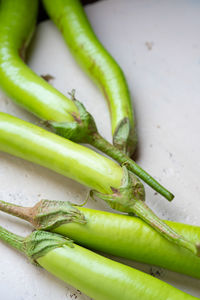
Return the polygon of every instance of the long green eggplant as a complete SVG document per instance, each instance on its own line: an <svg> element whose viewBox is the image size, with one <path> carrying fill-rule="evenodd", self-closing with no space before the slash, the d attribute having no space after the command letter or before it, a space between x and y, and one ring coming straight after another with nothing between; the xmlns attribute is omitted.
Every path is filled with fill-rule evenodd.
<svg viewBox="0 0 200 300"><path fill-rule="evenodd" d="M93 189L91 194L104 200L114 209L128 213L135 213L153 227L161 234L175 243L190 250L196 254L200 254L197 246L186 240L175 232L153 213L144 202L144 189L140 182L124 167L122 168L116 163L87 148L65 139L34 125L4 113L0 113L0 150L22 158L46 167L75 180Z"/></svg>
<svg viewBox="0 0 200 300"><path fill-rule="evenodd" d="M37 0L2 0L0 3L0 86L14 101L46 122L58 134L79 143L88 143L99 149L115 159L121 164L126 164L127 168L129 169L158 192L171 201L174 196L132 160L121 151L116 148L99 135L93 118L76 99L71 100L63 95L44 80L33 72L24 62L21 57L24 53L34 29L37 13Z"/></svg>
<svg viewBox="0 0 200 300"><path fill-rule="evenodd" d="M96 300L128 300L135 299L152 300L156 299L161 300L187 300L198 299L175 288L151 276L129 267L106 258L74 244L69 240L60 235L53 233L41 231L35 231L26 238L16 235L0 226L0 239L24 254L30 259L60 279L72 285L86 294Z"/></svg>
<svg viewBox="0 0 200 300"><path fill-rule="evenodd" d="M53 0L43 0L44 5L49 15L61 32L69 48L76 59L101 89L108 103L110 109L112 124L113 143L121 150L128 154L133 154L136 147L137 139L135 125L135 120L129 92L125 77L120 67L103 46L97 38L90 24L79 0Z"/></svg>
<svg viewBox="0 0 200 300"><path fill-rule="evenodd" d="M70 238L76 242L76 243L91 249L100 251L125 258L135 260L140 262L147 263L161 267L200 279L200 258L196 256L186 249L181 248L164 238L147 224L137 217L123 215L99 211L75 205L68 202L58 201L42 200L32 207L24 207L1 201L0 202L0 210L26 220L32 224L36 229L49 230ZM195 244L200 245L200 227L169 221L163 221L167 224L183 237Z"/></svg>

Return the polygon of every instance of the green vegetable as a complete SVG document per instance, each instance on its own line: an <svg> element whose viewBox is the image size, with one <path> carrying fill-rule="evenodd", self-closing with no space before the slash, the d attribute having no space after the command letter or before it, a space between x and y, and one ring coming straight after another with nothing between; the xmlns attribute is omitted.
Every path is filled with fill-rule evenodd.
<svg viewBox="0 0 200 300"><path fill-rule="evenodd" d="M134 299L153 300L174 300L199 299L183 292L151 276L124 265L108 259L90 251L72 243L72 241L66 239L60 235L53 233L42 231L36 231L31 234L27 238L23 238L12 233L1 227L0 228L0 239L4 241L15 248L28 256L32 260L57 277L72 285L94 299L98 300L119 300L123 299L128 300Z"/></svg>
<svg viewBox="0 0 200 300"><path fill-rule="evenodd" d="M54 88L28 68L22 60L20 56L24 52L34 28L37 12L37 0L20 0L2 0L0 3L0 85L3 90L20 105L44 120L59 134L74 141L84 143L89 143L106 153L115 159L121 164L126 164L127 168L140 177L158 192L164 196L169 200L173 200L173 195L161 185L127 156L103 139L98 133L94 121L92 117L77 100L72 101L60 93Z"/></svg>
<svg viewBox="0 0 200 300"><path fill-rule="evenodd" d="M80 64L97 84L102 91L108 103L110 110L112 122L112 126L113 142L118 148L126 153L131 154L135 151L137 140L135 126L135 122L132 110L131 101L129 92L125 77L121 69L117 63L105 49L99 41L93 31L79 0L70 1L72 0L43 0L44 5L49 15L61 32L66 42L74 56Z"/></svg>
<svg viewBox="0 0 200 300"><path fill-rule="evenodd" d="M13 204L0 201L0 210L21 218L30 222L37 229L50 230L68 237L72 239L77 243L88 248L134 260L155 265L198 278L200 279L200 258L194 255L187 250L176 246L164 238L139 218L100 211L86 208L71 204L69 202L42 200L33 207L27 207L17 206ZM200 244L200 227L173 222L165 221L168 225L181 235L195 244Z"/></svg>
<svg viewBox="0 0 200 300"><path fill-rule="evenodd" d="M153 227L164 236L175 243L192 251L197 254L198 250L194 244L186 240L177 234L168 226L159 219L147 206L144 202L144 190L141 184L125 167L121 168L119 165L105 157L89 149L58 136L34 125L4 113L0 113L0 150L44 166L94 189L91 194L104 200L113 208L128 213L135 213Z"/></svg>

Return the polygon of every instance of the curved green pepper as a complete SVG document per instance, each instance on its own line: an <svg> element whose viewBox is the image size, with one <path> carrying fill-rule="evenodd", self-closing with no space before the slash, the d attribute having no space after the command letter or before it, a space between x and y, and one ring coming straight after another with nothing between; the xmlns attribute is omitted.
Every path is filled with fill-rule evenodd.
<svg viewBox="0 0 200 300"><path fill-rule="evenodd" d="M69 202L63 201L56 201L42 200L32 207L25 207L16 205L2 201L0 201L0 210L21 218L31 223L36 229L49 230L70 238L76 242L76 243L91 249L130 259L144 263L148 263L200 279L200 258L194 255L185 249L178 247L164 238L140 219L136 217L117 214L101 211L91 209L75 205ZM167 224L182 236L195 244L200 244L200 227L169 221L163 221Z"/></svg>
<svg viewBox="0 0 200 300"><path fill-rule="evenodd" d="M39 265L62 280L72 285L94 299L99 300L129 300L133 299L138 300L142 299L145 300L187 300L198 299L175 288L149 275L114 261L108 259L72 243L71 241L65 239L59 235L47 232L40 231L36 231L26 238L23 238L12 233L1 227L0 228L0 239L22 252Z"/></svg>
<svg viewBox="0 0 200 300"><path fill-rule="evenodd" d="M44 5L48 13L61 32L66 42L74 56L81 65L98 85L102 91L109 105L111 115L113 140L115 146L126 153L131 155L135 150L137 141L134 116L132 109L130 96L125 77L120 67L102 45L97 38L91 27L79 0L58 0L54 1L48 0L43 0Z"/></svg>
<svg viewBox="0 0 200 300"><path fill-rule="evenodd" d="M36 20L37 6L37 0L32 0L30 5L30 0L2 0L0 3L0 85L3 90L19 104L50 124L58 134L62 135L68 139L81 143L89 143L115 159L121 164L126 164L127 168L140 177L158 192L171 201L174 196L147 173L143 170L133 161L122 152L117 149L106 141L99 135L94 121L91 115L88 114L80 103L76 100L72 101L60 93L54 88L28 68L22 60L20 56L24 52L34 28L34 24Z"/></svg>
<svg viewBox="0 0 200 300"><path fill-rule="evenodd" d="M105 157L89 149L58 136L34 125L4 113L0 113L0 150L22 158L46 167L81 183L93 189L91 194L104 200L114 209L128 213L135 213L166 238L180 246L188 249L199 256L199 251L198 247L175 232L157 217L153 212L144 202L144 191L143 186L137 180L125 167L121 168L119 165Z"/></svg>
<svg viewBox="0 0 200 300"><path fill-rule="evenodd" d="M74 103L50 85L43 79L34 73L22 60L21 56L23 56L34 29L37 15L38 0L2 0L0 3L0 85L7 94L15 101L19 104L44 120L69 121L73 121L73 114L78 113L77 109Z"/></svg>

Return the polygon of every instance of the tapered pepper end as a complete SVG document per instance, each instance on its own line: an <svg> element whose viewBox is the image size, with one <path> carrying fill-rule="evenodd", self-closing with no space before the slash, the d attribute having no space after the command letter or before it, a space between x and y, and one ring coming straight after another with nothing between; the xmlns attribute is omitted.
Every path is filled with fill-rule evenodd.
<svg viewBox="0 0 200 300"><path fill-rule="evenodd" d="M128 118L124 118L120 123L116 129L113 136L113 142L114 146L124 153L128 156L132 156L134 153L136 149L137 142L137 138L136 133L134 127L133 129Z"/></svg>
<svg viewBox="0 0 200 300"><path fill-rule="evenodd" d="M45 200L42 200L31 208L18 206L13 204L4 202L5 201L0 201L0 210L18 217L28 221L33 224L34 228L42 230L47 230L55 228L62 224L73 222L85 224L86 222L84 215L75 207L69 202L67 201Z"/></svg>

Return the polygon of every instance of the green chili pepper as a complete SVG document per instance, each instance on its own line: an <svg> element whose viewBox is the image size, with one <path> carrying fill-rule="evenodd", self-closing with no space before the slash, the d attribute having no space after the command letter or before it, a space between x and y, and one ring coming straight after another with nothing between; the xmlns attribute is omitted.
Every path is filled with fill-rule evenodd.
<svg viewBox="0 0 200 300"><path fill-rule="evenodd" d="M134 299L137 300L141 299L146 300L175 300L198 299L175 288L149 275L114 261L108 259L72 243L73 242L57 234L43 231L35 231L26 238L13 234L0 226L0 239L4 241L21 252L28 256L28 258L59 278L73 286L94 299L98 300L119 300L123 299L128 300Z"/></svg>
<svg viewBox="0 0 200 300"><path fill-rule="evenodd" d="M5 0L0 1L0 86L5 92L19 104L39 117L47 122L59 134L74 141L84 143L89 143L114 158L121 164L126 164L127 168L140 177L158 192L171 201L174 196L127 156L106 141L99 135L93 118L77 100L72 101L60 93L43 79L38 76L25 65L20 56L24 52L34 28L37 12L37 0Z"/></svg>
<svg viewBox="0 0 200 300"><path fill-rule="evenodd" d="M122 215L105 212L82 207L76 205L66 201L56 201L42 200L32 207L24 207L1 201L0 202L0 210L21 218L30 222L36 229L49 230L68 237L72 239L77 243L91 249L134 260L144 263L148 263L200 279L200 258L194 255L187 250L176 246L164 238L143 221L136 217ZM195 244L200 244L200 227L194 226L168 221L164 221L172 228L181 235Z"/></svg>
<svg viewBox="0 0 200 300"><path fill-rule="evenodd" d="M134 116L132 110L130 95L124 74L119 66L98 40L90 25L85 13L79 0L58 0L54 1L44 0L43 3L49 15L61 32L66 42L74 56L80 64L97 84L101 89L109 105L112 122L112 126L113 142L118 148L126 153L131 154L135 151L137 141Z"/></svg>
<svg viewBox="0 0 200 300"><path fill-rule="evenodd" d="M140 182L127 171L126 167L121 168L119 165L105 157L89 149L58 136L34 125L4 113L0 113L0 150L22 158L46 167L75 180L93 189L91 195L96 196L104 200L114 209L128 213L135 213L149 224L156 230L166 238L180 246L184 247L198 255L199 250L196 245L186 240L175 232L157 217L144 202L144 189Z"/></svg>

